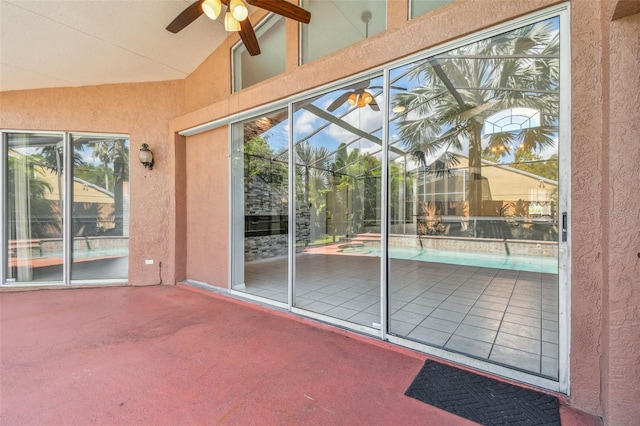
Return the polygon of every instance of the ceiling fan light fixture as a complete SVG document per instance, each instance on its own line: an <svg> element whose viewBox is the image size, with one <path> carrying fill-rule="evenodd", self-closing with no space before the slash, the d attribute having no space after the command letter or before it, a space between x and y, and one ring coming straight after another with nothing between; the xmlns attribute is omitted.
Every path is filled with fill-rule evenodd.
<svg viewBox="0 0 640 426"><path fill-rule="evenodd" d="M370 92L364 91L361 96L361 98L362 102L366 105L370 104L373 100L373 96L369 93Z"/></svg>
<svg viewBox="0 0 640 426"><path fill-rule="evenodd" d="M358 100L357 105L358 108L362 108L366 106L368 104L366 104L364 99L363 96L360 96Z"/></svg>
<svg viewBox="0 0 640 426"><path fill-rule="evenodd" d="M352 93L348 98L347 101L349 105L354 106L357 104L358 98L357 94L356 93Z"/></svg>
<svg viewBox="0 0 640 426"><path fill-rule="evenodd" d="M241 21L245 20L248 16L248 11L247 7L242 0L230 0L229 4L229 8L233 16L237 21Z"/></svg>
<svg viewBox="0 0 640 426"><path fill-rule="evenodd" d="M224 26L225 24L225 30L231 32L236 31L234 32L240 31L241 27L240 26L240 22L234 18L231 12L227 11L225 15Z"/></svg>
<svg viewBox="0 0 640 426"><path fill-rule="evenodd" d="M212 20L216 20L220 14L222 7L221 0L205 0L202 4L202 9L205 14Z"/></svg>

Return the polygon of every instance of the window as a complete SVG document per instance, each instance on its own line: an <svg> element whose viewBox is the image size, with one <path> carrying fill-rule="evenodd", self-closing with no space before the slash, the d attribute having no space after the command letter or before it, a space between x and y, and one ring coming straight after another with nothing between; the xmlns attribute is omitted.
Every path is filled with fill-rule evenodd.
<svg viewBox="0 0 640 426"><path fill-rule="evenodd" d="M412 19L453 2L455 0L410 0L410 19Z"/></svg>
<svg viewBox="0 0 640 426"><path fill-rule="evenodd" d="M301 5L312 14L312 25L301 25L302 63L307 63L386 30L386 1L377 0L373 1L338 0L334 1L312 0L304 0Z"/></svg>
<svg viewBox="0 0 640 426"><path fill-rule="evenodd" d="M272 14L264 20L259 25L256 30L256 36L259 42L261 53L255 56L250 55L242 43L233 49L232 55L233 63L233 87L234 91L238 91L277 75L285 71L286 57L285 18Z"/></svg>

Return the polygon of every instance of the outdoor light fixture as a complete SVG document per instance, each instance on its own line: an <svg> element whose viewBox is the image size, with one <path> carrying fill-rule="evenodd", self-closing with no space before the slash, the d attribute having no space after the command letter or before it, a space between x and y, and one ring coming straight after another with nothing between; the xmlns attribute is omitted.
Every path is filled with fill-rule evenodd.
<svg viewBox="0 0 640 426"><path fill-rule="evenodd" d="M347 99L347 103L352 106L356 106L360 108L364 107L369 104L373 101L373 97L370 93L366 91L362 91L361 93L356 93L358 92L351 93Z"/></svg>
<svg viewBox="0 0 640 426"><path fill-rule="evenodd" d="M202 9L207 16L208 17L213 20L216 20L219 15L221 11L222 5L220 0L205 0L202 4Z"/></svg>
<svg viewBox="0 0 640 426"><path fill-rule="evenodd" d="M365 91L363 91L363 92L360 96L361 99L365 106L371 103L373 99L373 97L369 92Z"/></svg>
<svg viewBox="0 0 640 426"><path fill-rule="evenodd" d="M153 154L146 143L141 146L138 157L140 161L144 166L146 168L152 171L154 163Z"/></svg>

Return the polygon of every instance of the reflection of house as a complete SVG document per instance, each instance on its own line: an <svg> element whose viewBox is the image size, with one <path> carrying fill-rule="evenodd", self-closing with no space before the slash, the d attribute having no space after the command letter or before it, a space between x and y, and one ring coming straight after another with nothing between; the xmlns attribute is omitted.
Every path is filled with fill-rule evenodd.
<svg viewBox="0 0 640 426"><path fill-rule="evenodd" d="M482 197L485 216L500 216L503 209L518 203L525 203L526 211L514 212L509 213L521 216L526 214L536 216L553 214L552 205L558 184L556 181L508 166L482 160ZM421 170L416 172L416 193L418 202L430 202L443 203L441 215L463 215L462 212L449 212L450 204L454 202L458 204L468 200L469 184L468 157L459 155L459 162L455 167L448 169L438 169L431 173Z"/></svg>
<svg viewBox="0 0 640 426"><path fill-rule="evenodd" d="M99 186L74 176L73 181L74 221L74 234L86 236L98 235L114 228L114 194ZM38 167L37 177L47 183L49 190L44 193L44 198L51 201L55 211L59 213L58 204L62 198L60 194L60 186L64 184L64 176L59 177L57 173L45 167ZM128 201L128 183L124 182L124 198Z"/></svg>

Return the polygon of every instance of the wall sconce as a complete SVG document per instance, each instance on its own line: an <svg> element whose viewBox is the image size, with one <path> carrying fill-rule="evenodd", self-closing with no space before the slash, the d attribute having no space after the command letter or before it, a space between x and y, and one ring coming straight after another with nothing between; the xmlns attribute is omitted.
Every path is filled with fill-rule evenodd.
<svg viewBox="0 0 640 426"><path fill-rule="evenodd" d="M150 170L154 169L153 168L154 163L153 154L151 150L149 150L148 146L145 142L145 144L142 144L138 157L140 161L144 166L146 168Z"/></svg>

